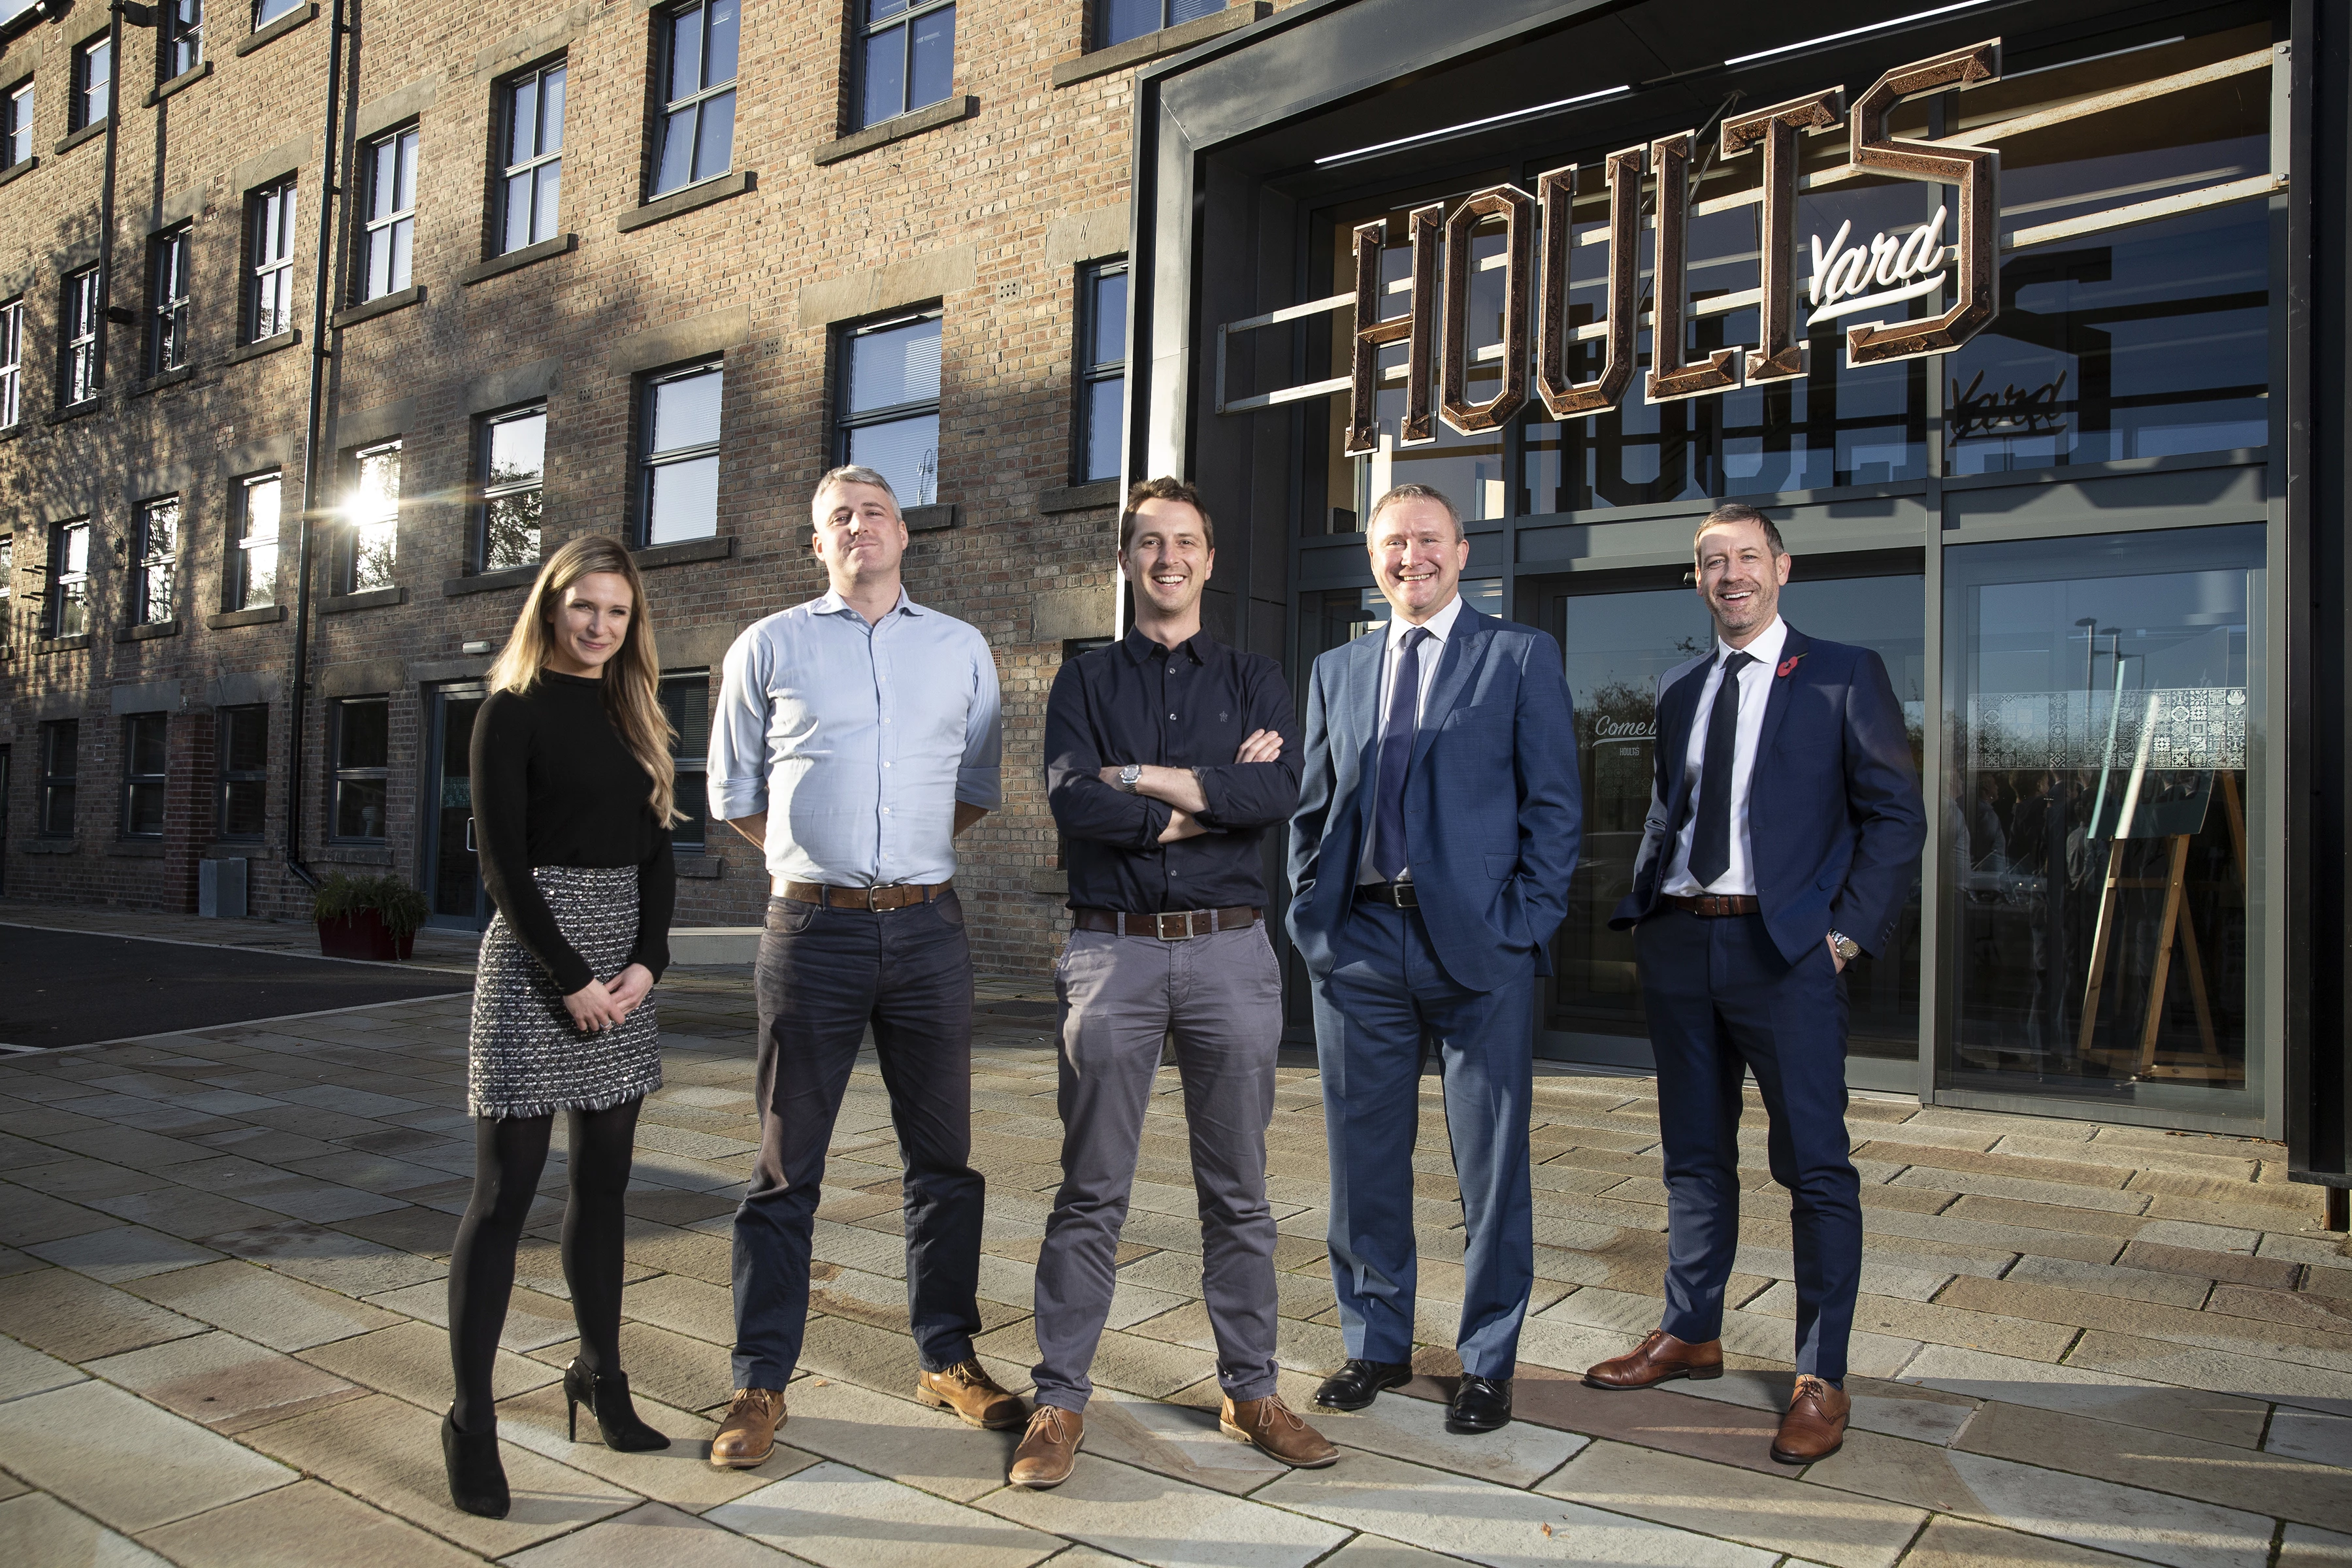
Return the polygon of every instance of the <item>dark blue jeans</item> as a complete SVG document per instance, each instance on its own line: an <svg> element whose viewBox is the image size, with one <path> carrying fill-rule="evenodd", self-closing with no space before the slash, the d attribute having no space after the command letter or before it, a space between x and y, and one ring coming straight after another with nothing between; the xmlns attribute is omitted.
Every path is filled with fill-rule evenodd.
<svg viewBox="0 0 2352 1568"><path fill-rule="evenodd" d="M971 967L961 905L951 891L932 902L888 911L841 910L778 898L770 900L755 974L760 1031L757 1080L761 1143L749 1192L735 1216L732 1267L738 1338L732 1362L736 1386L783 1389L801 1352L808 1306L813 1226L830 1136L866 1027L872 1026L904 1167L903 1205L909 1316L921 1366L938 1372L969 1358L980 1321L975 1298L985 1185L970 1161Z"/></svg>
<svg viewBox="0 0 2352 1568"><path fill-rule="evenodd" d="M1657 1068L1659 1116L1669 1208L1669 1247L1663 1330L1688 1342L1720 1337L1724 1294L1738 1247L1740 1190L1737 1168L1744 1079L1751 1069L1767 1110L1769 1170L1790 1194L1797 1300L1795 1366L1834 1384L1843 1379L1862 1260L1862 1215L1845 1120L1847 994L1825 943L1791 966L1781 955L1759 915L1709 918L1667 910L1639 922L1637 956Z"/></svg>

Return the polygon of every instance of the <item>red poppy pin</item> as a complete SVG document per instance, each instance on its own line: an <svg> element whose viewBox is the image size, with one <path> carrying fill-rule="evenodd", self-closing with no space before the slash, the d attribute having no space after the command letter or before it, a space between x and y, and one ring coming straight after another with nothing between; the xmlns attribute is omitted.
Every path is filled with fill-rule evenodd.
<svg viewBox="0 0 2352 1568"><path fill-rule="evenodd" d="M1775 679L1785 679L1795 669L1805 654L1801 652L1787 657L1777 668Z"/></svg>

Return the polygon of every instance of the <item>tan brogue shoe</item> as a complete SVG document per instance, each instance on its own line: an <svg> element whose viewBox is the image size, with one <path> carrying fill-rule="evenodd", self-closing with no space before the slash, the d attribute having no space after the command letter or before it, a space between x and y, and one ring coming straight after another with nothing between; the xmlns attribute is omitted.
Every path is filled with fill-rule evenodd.
<svg viewBox="0 0 2352 1568"><path fill-rule="evenodd" d="M1084 1419L1080 1414L1040 1404L1030 1418L1026 1433L1016 1451L1007 1478L1012 1485L1038 1489L1050 1489L1066 1479L1073 1470L1083 1436Z"/></svg>
<svg viewBox="0 0 2352 1568"><path fill-rule="evenodd" d="M1790 1404L1770 1449L1772 1458L1783 1464L1803 1465L1829 1457L1841 1448L1852 1402L1845 1392L1811 1374L1799 1375Z"/></svg>
<svg viewBox="0 0 2352 1568"><path fill-rule="evenodd" d="M1588 1386L1610 1391L1649 1387L1680 1376L1701 1381L1719 1377L1723 1372L1723 1353L1719 1339L1697 1343L1685 1342L1660 1330L1654 1330L1631 1352L1591 1366L1583 1380Z"/></svg>
<svg viewBox="0 0 2352 1568"><path fill-rule="evenodd" d="M919 1373L916 1396L919 1402L929 1407L953 1410L967 1425L991 1429L1009 1429L1022 1426L1025 1416L1021 1400L998 1385L973 1357L939 1373L926 1371Z"/></svg>
<svg viewBox="0 0 2352 1568"><path fill-rule="evenodd" d="M1339 1450L1288 1407L1277 1393L1259 1399L1237 1402L1225 1397L1220 1415L1220 1429L1228 1436L1249 1443L1264 1453L1293 1468L1326 1468L1337 1459Z"/></svg>
<svg viewBox="0 0 2352 1568"><path fill-rule="evenodd" d="M737 1389L710 1446L709 1463L716 1468L752 1468L766 1461L773 1450L775 1428L786 1419L785 1397L781 1391L753 1388Z"/></svg>

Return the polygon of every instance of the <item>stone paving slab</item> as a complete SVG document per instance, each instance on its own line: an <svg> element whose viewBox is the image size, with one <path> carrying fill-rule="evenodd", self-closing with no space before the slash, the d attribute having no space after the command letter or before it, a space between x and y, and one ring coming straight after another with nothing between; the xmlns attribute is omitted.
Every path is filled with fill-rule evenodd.
<svg viewBox="0 0 2352 1568"><path fill-rule="evenodd" d="M0 1405L0 1463L30 1483L126 1535L172 1522L290 1483L299 1478L288 1468L124 1391L101 1383L88 1382Z"/></svg>
<svg viewBox="0 0 2352 1568"><path fill-rule="evenodd" d="M973 1568L1028 1568L1064 1548L1065 1540L930 1495L895 1481L832 1462L803 1470L704 1516L731 1531L787 1551L823 1568L897 1568L919 1553Z"/></svg>

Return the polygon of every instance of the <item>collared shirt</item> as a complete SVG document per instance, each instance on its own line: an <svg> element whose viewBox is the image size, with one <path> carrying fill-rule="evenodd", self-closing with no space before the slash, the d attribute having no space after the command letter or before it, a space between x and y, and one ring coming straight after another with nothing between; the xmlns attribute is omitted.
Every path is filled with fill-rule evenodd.
<svg viewBox="0 0 2352 1568"><path fill-rule="evenodd" d="M709 740L708 793L712 817L732 820L766 811L766 861L772 878L850 887L946 881L954 874L953 816L959 803L992 809L1001 804L999 685L992 657L982 633L958 619L916 605L902 591L895 606L872 626L835 593L757 621L729 649Z"/></svg>
<svg viewBox="0 0 2352 1568"><path fill-rule="evenodd" d="M1171 650L1132 628L1119 643L1065 660L1051 689L1044 735L1048 802L1064 837L1070 907L1141 913L1266 905L1261 851L1265 830L1287 820L1297 805L1303 758L1291 696L1277 664L1263 655L1232 649L1202 631ZM1158 842L1173 809L1159 799L1128 794L1100 779L1100 769L1131 763L1192 769L1208 805L1198 818L1211 832L1164 845ZM1235 763L1241 742L1258 729L1280 732L1283 750L1270 763Z"/></svg>
<svg viewBox="0 0 2352 1568"><path fill-rule="evenodd" d="M1756 891L1749 834L1749 789L1765 710L1789 631L1785 621L1777 618L1743 650L1734 650L1718 638L1717 656L1709 669L1694 715L1685 761L1690 793L1685 814L1668 861L1662 889L1668 896L1691 896L1703 892L1752 896ZM1686 868L1698 816L1706 733L1726 659L1733 651L1744 651L1755 660L1738 672L1738 707L1731 781L1728 864L1714 883L1702 887Z"/></svg>
<svg viewBox="0 0 2352 1568"><path fill-rule="evenodd" d="M1418 646L1419 689L1415 709L1417 731L1426 718L1426 706L1442 658L1465 603L1458 593L1421 627L1431 635ZM1402 657L1405 636L1414 627L1402 616L1392 614L1387 626L1376 708L1376 733L1384 733L1391 691ZM1373 867L1374 836L1368 830L1359 868L1359 884L1376 883L1382 879ZM1379 786L1376 768L1366 781L1371 789ZM1411 880L1409 868L1400 875L1399 881ZM1366 812L1366 822L1372 821L1372 812Z"/></svg>

